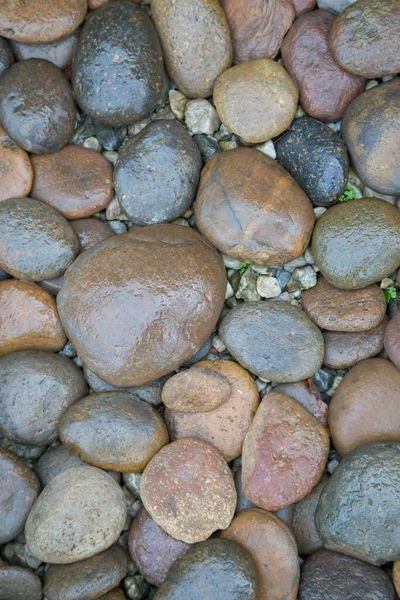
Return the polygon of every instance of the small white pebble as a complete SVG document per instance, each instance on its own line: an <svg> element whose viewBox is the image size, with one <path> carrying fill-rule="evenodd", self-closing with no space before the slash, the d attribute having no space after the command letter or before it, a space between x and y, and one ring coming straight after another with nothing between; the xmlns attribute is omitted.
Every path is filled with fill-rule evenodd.
<svg viewBox="0 0 400 600"><path fill-rule="evenodd" d="M216 111L213 105L205 99L201 98L196 98L198 99L189 100L186 105L185 112L185 120L187 128L194 134L205 134L210 135L218 129L220 125L220 120Z"/></svg>
<svg viewBox="0 0 400 600"><path fill-rule="evenodd" d="M224 352L226 349L226 347L218 335L214 335L212 343L212 345L218 353Z"/></svg>
<svg viewBox="0 0 400 600"><path fill-rule="evenodd" d="M301 105L298 105L295 116L295 118L299 118L305 116L306 114Z"/></svg>
<svg viewBox="0 0 400 600"><path fill-rule="evenodd" d="M365 91L366 91L375 87L379 85L379 82L376 80L373 79L368 81L365 87Z"/></svg>
<svg viewBox="0 0 400 600"><path fill-rule="evenodd" d="M264 154L272 158L272 159L276 159L276 152L274 144L272 140L269 140L265 142L254 147L258 150Z"/></svg>
<svg viewBox="0 0 400 600"><path fill-rule="evenodd" d="M123 213L119 203L117 197L114 197L111 201L106 210L106 216L107 220L111 221L114 220L129 220L127 216Z"/></svg>
<svg viewBox="0 0 400 600"><path fill-rule="evenodd" d="M128 134L131 136L138 134L141 131L149 124L151 123L151 118L147 117L143 119L134 123L128 127Z"/></svg>
<svg viewBox="0 0 400 600"><path fill-rule="evenodd" d="M239 270L241 267L241 262L237 260L230 257L223 253L221 253L221 256L223 260L225 267L229 269Z"/></svg>
<svg viewBox="0 0 400 600"><path fill-rule="evenodd" d="M341 121L337 121L339 122L329 123L325 124L332 130L335 132L339 132L341 128Z"/></svg>
<svg viewBox="0 0 400 600"><path fill-rule="evenodd" d="M89 137L83 142L83 146L86 148L95 150L96 151L101 152L102 148L102 147L99 141L94 137Z"/></svg>
<svg viewBox="0 0 400 600"><path fill-rule="evenodd" d="M382 76L382 81L385 82L391 81L394 77L393 75L388 75L383 77Z"/></svg>
<svg viewBox="0 0 400 600"><path fill-rule="evenodd" d="M394 283L392 279L390 278L385 278L381 281L380 286L381 288L385 290L390 287L394 285Z"/></svg>
<svg viewBox="0 0 400 600"><path fill-rule="evenodd" d="M234 295L234 291L229 281L227 281L227 285L226 289L225 300L226 300L233 297Z"/></svg>
<svg viewBox="0 0 400 600"><path fill-rule="evenodd" d="M313 209L316 220L317 219L325 213L327 209L324 207L316 207Z"/></svg>
<svg viewBox="0 0 400 600"><path fill-rule="evenodd" d="M261 275L267 275L271 276L272 274L272 269L271 267L267 267L256 265L252 265L252 270Z"/></svg>
<svg viewBox="0 0 400 600"><path fill-rule="evenodd" d="M260 276L257 280L257 291L260 296L264 298L273 298L278 297L281 293L281 288L278 279L274 277L268 276Z"/></svg>
<svg viewBox="0 0 400 600"><path fill-rule="evenodd" d="M169 102L171 110L175 117L179 120L183 120L185 112L185 108L188 101L188 98L181 92L177 90L171 89L169 92Z"/></svg>

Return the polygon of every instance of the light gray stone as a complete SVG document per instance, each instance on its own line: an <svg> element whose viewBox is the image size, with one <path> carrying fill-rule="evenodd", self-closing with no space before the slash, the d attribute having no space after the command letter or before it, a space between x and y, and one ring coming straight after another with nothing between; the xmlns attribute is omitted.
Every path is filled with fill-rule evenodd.
<svg viewBox="0 0 400 600"><path fill-rule="evenodd" d="M220 125L220 120L216 111L212 104L205 99L201 98L199 98L188 101L185 110L185 119L187 128L194 134L205 134L210 135L218 129Z"/></svg>
<svg viewBox="0 0 400 600"><path fill-rule="evenodd" d="M319 9L325 9L335 13L340 13L349 6L353 4L357 0L318 0L317 3Z"/></svg>
<svg viewBox="0 0 400 600"><path fill-rule="evenodd" d="M279 282L275 277L267 276L259 276L257 282L257 291L260 296L264 298L273 298L278 297L281 293L281 288Z"/></svg>

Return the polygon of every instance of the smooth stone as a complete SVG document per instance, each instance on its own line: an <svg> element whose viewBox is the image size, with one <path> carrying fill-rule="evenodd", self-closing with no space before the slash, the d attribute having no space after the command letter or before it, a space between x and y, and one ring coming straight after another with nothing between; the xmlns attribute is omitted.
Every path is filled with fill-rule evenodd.
<svg viewBox="0 0 400 600"><path fill-rule="evenodd" d="M36 284L13 280L0 281L0 356L12 352L20 350L41 350L51 352L58 352L63 348L67 340L59 318L54 298L51 294Z"/></svg>
<svg viewBox="0 0 400 600"><path fill-rule="evenodd" d="M386 328L384 336L384 347L388 357L400 371L400 312L398 311L389 322Z"/></svg>
<svg viewBox="0 0 400 600"><path fill-rule="evenodd" d="M67 144L74 130L75 124L76 111L71 88L66 76L52 63L45 60L32 58L15 64L4 74L0 81L0 122L8 134L22 149L35 154L44 154L58 151ZM21 106L25 107L22 112Z"/></svg>
<svg viewBox="0 0 400 600"><path fill-rule="evenodd" d="M97 600L126 600L126 597L121 589L118 588L109 592L103 596L102 596Z"/></svg>
<svg viewBox="0 0 400 600"><path fill-rule="evenodd" d="M197 351L213 330L224 302L226 287L226 275L222 260L216 251L207 244L199 234L190 228L177 225L155 225L136 229L128 234L115 236L100 243L81 254L66 274L64 284L57 298L60 315L69 339L86 366L108 383L122 387L138 386L161 377L177 368ZM177 340L176 334L183 326L186 334ZM110 347L118 347L118 353L110 355Z"/></svg>
<svg viewBox="0 0 400 600"><path fill-rule="evenodd" d="M320 539L315 525L314 518L321 493L328 479L323 477L319 483L301 500L294 505L293 510L293 514L291 524L291 530L295 537L299 554L302 555L309 555L317 551L323 547L323 543Z"/></svg>
<svg viewBox="0 0 400 600"><path fill-rule="evenodd" d="M349 107L344 116L341 128L341 133L348 148L354 170L363 183L373 190L380 193L393 196L400 196L400 120L399 116L400 102L400 78L393 80L373 88L359 96Z"/></svg>
<svg viewBox="0 0 400 600"><path fill-rule="evenodd" d="M0 188L0 202L12 198L16 198L28 196L32 186L33 178L33 171L30 159L27 153L21 149L11 140L2 127L0 127L0 171L2 184Z"/></svg>
<svg viewBox="0 0 400 600"><path fill-rule="evenodd" d="M75 562L91 557L108 548L116 542L124 526L126 518L126 505L124 495L119 485L105 473L95 467L82 466L69 469L59 475L49 483L39 497L29 514L25 529L26 543L32 554L43 561L58 564Z"/></svg>
<svg viewBox="0 0 400 600"><path fill-rule="evenodd" d="M166 580L160 587L154 596L154 600L207 600L215 596L216 591L218 591L218 600L256 600L258 585L256 567L254 562L249 553L242 547L228 540L211 539L193 547L179 560L174 564Z"/></svg>
<svg viewBox="0 0 400 600"><path fill-rule="evenodd" d="M124 387L114 386L102 380L93 372L84 366L84 374L90 388L95 392L120 391L131 393L138 397L139 399L148 403L154 406L159 406L162 402L162 389L166 382L169 376L165 376L138 387Z"/></svg>
<svg viewBox="0 0 400 600"><path fill-rule="evenodd" d="M317 5L318 3L318 8L323 9L329 10L336 14L341 12L357 0L318 0Z"/></svg>
<svg viewBox="0 0 400 600"><path fill-rule="evenodd" d="M343 458L327 483L321 495L315 518L318 533L325 548L353 556L371 564L380 565L400 558L400 523L398 517L400 509L400 496L397 492L400 485L400 443L376 443L362 446Z"/></svg>
<svg viewBox="0 0 400 600"><path fill-rule="evenodd" d="M259 58L275 58L279 51L283 39L294 19L295 15L294 8L291 0L273 0L266 3L262 0L253 0L250 5L244 0L221 0L221 4L225 12L231 32L233 44L233 55L234 63L239 63Z"/></svg>
<svg viewBox="0 0 400 600"><path fill-rule="evenodd" d="M326 427L328 420L328 405L323 402L320 391L319 390L311 378L302 381L291 383L283 383L274 387L274 392L284 394L292 398L301 404L305 408Z"/></svg>
<svg viewBox="0 0 400 600"><path fill-rule="evenodd" d="M317 3L317 0L292 0L295 10L295 14L297 18L301 15L314 9Z"/></svg>
<svg viewBox="0 0 400 600"><path fill-rule="evenodd" d="M380 568L373 566L349 556L326 550L320 550L307 559L303 568L298 600L364 600L369 597L375 600L393 600L394 596L393 586L385 572Z"/></svg>
<svg viewBox="0 0 400 600"><path fill-rule="evenodd" d="M199 413L212 411L226 402L231 393L231 385L225 374L215 371L211 368L194 366L190 369L178 373L169 379L164 386L162 392L162 401L167 408L185 413Z"/></svg>
<svg viewBox="0 0 400 600"><path fill-rule="evenodd" d="M63 356L39 351L20 351L0 357L0 429L3 435L16 442L39 446L48 444L58 439L58 425L62 417L70 406L87 394L87 387L81 370L69 359Z"/></svg>
<svg viewBox="0 0 400 600"><path fill-rule="evenodd" d="M117 2L111 2L90 13L81 31L77 50L73 57L72 68L72 83L77 101L82 111L96 122L116 126L128 125L146 116L155 109L161 97L164 75L161 48L156 31L144 7L139 7L129 1L121 0Z"/></svg>
<svg viewBox="0 0 400 600"><path fill-rule="evenodd" d="M0 568L0 596L1 600L42 600L42 585L38 576L30 569L17 566L11 566L5 565Z"/></svg>
<svg viewBox="0 0 400 600"><path fill-rule="evenodd" d="M213 137L207 136L203 134L192 136L199 149L201 153L204 164L208 162L217 154L221 151L219 144Z"/></svg>
<svg viewBox="0 0 400 600"><path fill-rule="evenodd" d="M296 114L298 99L298 91L294 82L285 69L278 63L270 59L256 59L232 67L220 75L214 85L213 98L218 115L222 123L230 130L239 136L246 142L253 144L263 142L279 135L287 129Z"/></svg>
<svg viewBox="0 0 400 600"><path fill-rule="evenodd" d="M106 208L113 198L113 168L110 162L101 154L93 150L77 145L68 145L58 152L42 156L32 156L32 163L34 174L34 179L31 196L46 203L54 208L67 219L78 219L90 216Z"/></svg>
<svg viewBox="0 0 400 600"><path fill-rule="evenodd" d="M265 379L283 383L296 382L312 376L318 371L322 364L324 349L322 335L320 331L301 309L285 302L265 302L261 301L241 304L233 307L223 319L219 327L219 335L230 353L241 365L252 373Z"/></svg>
<svg viewBox="0 0 400 600"><path fill-rule="evenodd" d="M14 198L0 202L0 266L15 277L31 281L38 281L58 276L64 272L77 256L79 249L77 236L69 224L56 210L42 202L31 198Z"/></svg>
<svg viewBox="0 0 400 600"><path fill-rule="evenodd" d="M79 242L80 250L83 251L88 249L100 242L114 235L114 233L107 223L94 218L92 219L78 219L71 222L71 226L77 235Z"/></svg>
<svg viewBox="0 0 400 600"><path fill-rule="evenodd" d="M299 100L302 107L309 116L328 123L340 121L349 103L364 90L365 82L362 78L348 73L336 63L328 47L328 35L336 15L328 11L316 10L301 16L295 22L289 31L282 44L281 51L283 62L287 70L299 87Z"/></svg>
<svg viewBox="0 0 400 600"><path fill-rule="evenodd" d="M116 193L122 209L131 222L141 226L172 221L182 215L192 204L196 194L202 166L201 153L183 125L176 121L159 120L151 123L135 136L121 149L114 173L114 182Z"/></svg>
<svg viewBox="0 0 400 600"><path fill-rule="evenodd" d="M161 449L153 458L144 470L141 481L140 492L142 502L149 514L164 531L176 539L189 543L193 543L206 540L214 531L227 528L233 517L236 504L236 492L232 474L221 453L208 443L197 439L187 438L175 441Z"/></svg>
<svg viewBox="0 0 400 600"><path fill-rule="evenodd" d="M2 483L0 490L0 544L3 544L15 538L24 529L24 525L28 515L40 491L40 486L39 481L35 474L16 456L4 448L0 448L0 476Z"/></svg>
<svg viewBox="0 0 400 600"><path fill-rule="evenodd" d="M325 348L323 365L335 369L350 368L361 361L372 358L379 354L383 350L384 344L384 334L389 320L385 317L381 323L376 327L368 331L351 333L352 332L337 332L327 331L323 332Z"/></svg>
<svg viewBox="0 0 400 600"><path fill-rule="evenodd" d="M127 571L127 554L120 548L115 546L101 553L84 560L72 564L58 565L50 565L45 574L43 591L47 600L90 600L95 599L116 587L125 576Z"/></svg>
<svg viewBox="0 0 400 600"><path fill-rule="evenodd" d="M399 596L400 592L400 560L398 560L394 562L393 567L393 581L395 588L396 591Z"/></svg>
<svg viewBox="0 0 400 600"><path fill-rule="evenodd" d="M128 545L129 552L133 562L138 568L141 574L153 585L160 586L165 580L173 564L185 554L192 546L173 538L160 528L143 507L139 512L134 519L129 532Z"/></svg>
<svg viewBox="0 0 400 600"><path fill-rule="evenodd" d="M247 498L257 505L268 510L278 510L304 498L321 479L329 454L329 436L325 427L297 402L288 396L272 392L264 397L246 436L243 447L242 465L243 490Z"/></svg>
<svg viewBox="0 0 400 600"><path fill-rule="evenodd" d="M92 394L77 402L67 410L60 424L60 438L61 442L76 452L83 460L99 468L113 470L120 472L142 472L145 467L151 459L169 440L167 429L161 417L155 409L132 394L121 392L105 392Z"/></svg>
<svg viewBox="0 0 400 600"><path fill-rule="evenodd" d="M9 44L6 39L0 37L0 79L5 71L10 68L14 61L14 56Z"/></svg>
<svg viewBox="0 0 400 600"><path fill-rule="evenodd" d="M356 75L370 79L397 74L400 70L399 40L400 36L400 12L397 0L362 0L351 5L336 18L329 33L329 47L336 62L345 70Z"/></svg>
<svg viewBox="0 0 400 600"><path fill-rule="evenodd" d="M41 287L49 292L52 296L56 297L60 290L63 284L64 280L64 275L59 276L54 278L48 279L38 282Z"/></svg>
<svg viewBox="0 0 400 600"><path fill-rule="evenodd" d="M302 117L294 120L290 127L290 131L282 136L276 143L276 149L278 161L300 185L314 205L321 206L328 206L336 202L338 198L343 192L347 183L349 164L346 147L341 137L325 125L314 119L307 117Z"/></svg>
<svg viewBox="0 0 400 600"><path fill-rule="evenodd" d="M231 541L246 549L255 562L258 579L257 599L280 600L296 600L300 574L298 556L295 538L287 525L280 519L273 514L259 508L251 508L242 511L235 517L230 525L221 535L222 539Z"/></svg>
<svg viewBox="0 0 400 600"><path fill-rule="evenodd" d="M200 439L211 444L219 450L228 462L240 456L245 436L259 404L259 394L255 383L249 374L239 365L232 361L224 360L217 360L213 361L201 361L191 369L198 370L206 369L222 376L227 380L230 386L230 394L224 403L212 410L205 412L181 412L167 408L163 414L172 440L186 438L195 438Z"/></svg>
<svg viewBox="0 0 400 600"><path fill-rule="evenodd" d="M71 64L72 57L77 47L78 37L77 30L68 35L55 41L39 44L28 44L12 40L10 42L12 49L17 60L20 61L35 58L47 60L56 65L59 69L64 70L67 66Z"/></svg>
<svg viewBox="0 0 400 600"><path fill-rule="evenodd" d="M200 231L218 250L239 261L264 266L274 266L284 264L301 255L308 245L314 224L314 216L311 204L302 189L290 175L274 160L253 148L239 148L216 155L203 169L195 207L196 223Z"/></svg>
<svg viewBox="0 0 400 600"><path fill-rule="evenodd" d="M317 265L325 278L335 287L347 290L364 288L388 276L400 266L400 210L383 200L374 198L362 198L338 204L330 208L318 219L313 233L311 249Z"/></svg>
<svg viewBox="0 0 400 600"><path fill-rule="evenodd" d="M372 285L356 291L350 290L341 290L334 287L324 278L320 277L315 287L302 293L302 308L314 322L321 328L329 331L350 332L364 332L375 328L381 323L385 315L387 307L384 291L377 285Z"/></svg>
<svg viewBox="0 0 400 600"><path fill-rule="evenodd" d="M218 76L230 66L232 61L232 45L229 27L223 9L217 0L201 0L193 4L192 0L177 0L173 3L168 0L152 0L151 10L154 23L160 37L166 69L170 77L176 84L179 90L190 98L206 98L212 95L214 83Z"/></svg>

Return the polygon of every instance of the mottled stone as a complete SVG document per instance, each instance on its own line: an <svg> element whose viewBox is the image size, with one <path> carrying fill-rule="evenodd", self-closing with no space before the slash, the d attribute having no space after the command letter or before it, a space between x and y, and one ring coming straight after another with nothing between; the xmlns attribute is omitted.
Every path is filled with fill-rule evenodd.
<svg viewBox="0 0 400 600"><path fill-rule="evenodd" d="M6 199L24 197L28 195L31 189L33 180L33 172L31 163L28 155L25 151L21 149L11 140L2 127L0 127L0 174L1 178L0 197L0 202Z"/></svg>
<svg viewBox="0 0 400 600"><path fill-rule="evenodd" d="M162 391L162 400L167 408L185 413L198 413L211 411L226 402L231 393L231 386L226 376L211 368L204 367L202 368L196 365L188 370L179 372L167 381ZM211 361L207 366L212 366Z"/></svg>
<svg viewBox="0 0 400 600"><path fill-rule="evenodd" d="M31 44L11 40L10 43L15 56L19 61L35 58L47 60L53 63L62 70L71 64L72 56L77 47L78 37L77 31L76 31L55 41L49 42Z"/></svg>
<svg viewBox="0 0 400 600"><path fill-rule="evenodd" d="M101 241L113 236L114 233L107 223L98 219L78 219L71 222L71 226L77 235L79 242L80 250L83 251L90 248Z"/></svg>
<svg viewBox="0 0 400 600"><path fill-rule="evenodd" d="M398 311L389 322L386 328L384 336L384 344L385 350L390 360L395 364L398 369L400 369L400 312Z"/></svg>
<svg viewBox="0 0 400 600"><path fill-rule="evenodd" d="M275 392L284 394L292 398L301 404L305 408L324 425L327 425L328 417L328 405L323 402L320 391L311 378L302 381L291 383L283 383L278 385L273 388Z"/></svg>
<svg viewBox="0 0 400 600"><path fill-rule="evenodd" d="M1 600L42 600L42 585L40 579L32 570L18 566L11 566L5 565L0 568L0 596Z"/></svg>
<svg viewBox="0 0 400 600"><path fill-rule="evenodd" d="M13 53L6 39L0 38L0 78L4 73L14 62L14 58Z"/></svg>
<svg viewBox="0 0 400 600"><path fill-rule="evenodd" d="M301 500L294 505L292 519L290 527L295 537L299 554L302 555L308 555L313 553L322 548L323 544L319 537L315 524L314 518L320 496L328 478L323 477L319 483Z"/></svg>
<svg viewBox="0 0 400 600"><path fill-rule="evenodd" d="M384 342L384 334L389 320L385 317L381 323L376 327L370 330L363 332L337 332L327 331L323 332L325 349L323 365L334 369L349 368L362 361L373 357L377 355L383 350Z"/></svg>

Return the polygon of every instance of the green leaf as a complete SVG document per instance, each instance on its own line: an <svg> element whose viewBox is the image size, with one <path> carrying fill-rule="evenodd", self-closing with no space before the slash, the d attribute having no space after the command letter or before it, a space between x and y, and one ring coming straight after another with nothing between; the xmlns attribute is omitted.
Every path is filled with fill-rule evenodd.
<svg viewBox="0 0 400 600"><path fill-rule="evenodd" d="M346 202L355 199L357 195L356 192L353 187L347 185L344 191L338 199L339 202Z"/></svg>
<svg viewBox="0 0 400 600"><path fill-rule="evenodd" d="M393 299L397 297L397 291L395 287L393 286L389 286L385 291L386 302L389 303L391 299Z"/></svg>
<svg viewBox="0 0 400 600"><path fill-rule="evenodd" d="M243 274L249 267L251 267L251 264L248 264L244 262L241 262L240 265L241 267L239 271L240 275L244 275Z"/></svg>

